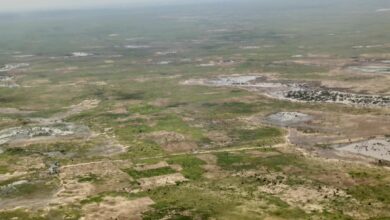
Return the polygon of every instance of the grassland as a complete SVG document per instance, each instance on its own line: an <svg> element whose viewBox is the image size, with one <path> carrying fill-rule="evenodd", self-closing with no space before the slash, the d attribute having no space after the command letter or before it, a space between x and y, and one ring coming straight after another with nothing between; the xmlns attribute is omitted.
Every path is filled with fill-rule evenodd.
<svg viewBox="0 0 390 220"><path fill-rule="evenodd" d="M183 83L188 80L211 79L221 76L254 74L277 83L305 83L347 92L389 95L390 75L380 74L376 75L350 72L347 67L361 63L389 61L390 13L376 11L386 6L385 1L342 0L318 1L301 0L294 2L239 1L222 4L195 4L191 6L151 7L133 9L68 11L0 15L0 69L4 64L26 63L30 66L0 73L13 79L19 87L0 87L0 219L116 219L390 219L390 172L385 161L340 152L333 146L376 137L388 137L390 129L389 109L385 106L376 108L329 103L309 103L275 99L256 90L225 86L190 85ZM57 123L88 126L89 131L82 135L63 132L55 135L43 131L35 136L5 133L9 128L44 127ZM309 122L287 127L268 124L264 119L275 112L302 112L315 118ZM86 57L71 56L75 52L89 53Z"/></svg>

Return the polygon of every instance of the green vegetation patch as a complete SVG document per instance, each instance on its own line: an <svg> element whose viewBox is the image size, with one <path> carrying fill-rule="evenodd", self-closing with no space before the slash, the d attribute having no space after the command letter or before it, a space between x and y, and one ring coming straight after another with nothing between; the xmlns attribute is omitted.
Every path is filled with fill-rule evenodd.
<svg viewBox="0 0 390 220"><path fill-rule="evenodd" d="M152 129L160 131L162 130L167 131L172 131L191 136L194 140L201 140L203 137L202 132L199 128L195 128L190 126L179 117L174 115L170 115L166 116L160 117L158 119L157 125Z"/></svg>
<svg viewBox="0 0 390 220"><path fill-rule="evenodd" d="M205 164L205 162L191 155L186 155L182 156L177 156L170 158L167 162L171 164L178 164L183 168L182 173L185 177L192 180L196 180L201 178L204 172L203 168L201 166Z"/></svg>
<svg viewBox="0 0 390 220"><path fill-rule="evenodd" d="M142 178L146 178L156 176L171 174L176 172L175 170L170 167L163 167L161 168L153 169L141 171L133 170L134 169L125 170L129 175L136 179Z"/></svg>
<svg viewBox="0 0 390 220"><path fill-rule="evenodd" d="M154 209L144 214L144 219L160 219L172 213L179 219L181 219L180 215L176 214L186 211L191 213L191 219L209 219L212 217L216 217L220 214L225 212L236 205L238 204L229 198L223 198L205 190L206 189L188 187L184 185L172 186L160 188L150 191L151 199L157 203L153 207Z"/></svg>
<svg viewBox="0 0 390 220"><path fill-rule="evenodd" d="M34 213L20 209L15 209L17 210L4 211L0 212L0 219L5 220L21 219L26 220L43 220L48 219L36 213Z"/></svg>
<svg viewBox="0 0 390 220"><path fill-rule="evenodd" d="M128 111L133 114L136 113L143 115L149 115L158 113L162 111L162 109L154 106L148 105L135 105L137 106L132 106L128 108Z"/></svg>
<svg viewBox="0 0 390 220"><path fill-rule="evenodd" d="M390 202L390 185L386 184L381 184L379 185L359 185L348 188L347 192L354 197L359 200L364 201L371 200L383 203L389 204Z"/></svg>
<svg viewBox="0 0 390 220"><path fill-rule="evenodd" d="M232 135L236 136L240 141L253 141L263 139L268 139L275 138L279 137L283 135L283 133L279 128L269 127L262 127L264 128L259 128L251 130L246 129L238 130L234 130L232 133Z"/></svg>
<svg viewBox="0 0 390 220"><path fill-rule="evenodd" d="M155 143L151 141L136 140L131 138L132 137L124 136L126 137L122 137L131 146L126 153L125 153L120 156L123 160L124 159L130 158L135 160L140 159L142 159L146 157L163 156L165 154L161 147L159 146Z"/></svg>
<svg viewBox="0 0 390 220"><path fill-rule="evenodd" d="M99 177L96 175L91 173L85 176L79 176L78 178L78 182L93 182L95 183L100 181Z"/></svg>
<svg viewBox="0 0 390 220"><path fill-rule="evenodd" d="M0 165L0 174L4 174L9 172L8 166L4 165Z"/></svg>
<svg viewBox="0 0 390 220"><path fill-rule="evenodd" d="M237 165L244 162L245 160L244 156L227 152L216 153L218 165L226 169L232 167L233 165Z"/></svg>
<svg viewBox="0 0 390 220"><path fill-rule="evenodd" d="M256 111L256 107L255 105L241 102L229 102L225 103L221 104L223 105L218 105L217 111L225 112L237 114L248 114L255 113Z"/></svg>
<svg viewBox="0 0 390 220"><path fill-rule="evenodd" d="M35 197L46 196L55 190L56 188L55 184L51 183L48 184L42 181L38 181L34 182L27 182L16 185L7 184L9 185L7 185L2 187L0 193L0 197L4 198L25 197L30 198Z"/></svg>
<svg viewBox="0 0 390 220"><path fill-rule="evenodd" d="M277 171L282 171L283 167L292 166L301 168L306 166L305 162L298 159L296 155L290 154L284 154L274 155L266 157L252 157L244 153L238 153L222 152L214 154L218 157L218 165L227 170L235 170L252 169L256 168L265 167L270 170Z"/></svg>

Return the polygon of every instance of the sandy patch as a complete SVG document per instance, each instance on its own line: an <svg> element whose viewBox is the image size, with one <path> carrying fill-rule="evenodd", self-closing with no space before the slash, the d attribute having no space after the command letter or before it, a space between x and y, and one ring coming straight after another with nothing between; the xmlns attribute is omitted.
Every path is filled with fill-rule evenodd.
<svg viewBox="0 0 390 220"><path fill-rule="evenodd" d="M96 145L88 151L89 156L111 156L123 153L125 153L128 146L123 145L118 142L112 138L108 138L104 143L97 145Z"/></svg>
<svg viewBox="0 0 390 220"><path fill-rule="evenodd" d="M0 114L17 114L24 115L34 113L34 111L23 110L15 108L0 108Z"/></svg>
<svg viewBox="0 0 390 220"><path fill-rule="evenodd" d="M146 164L136 165L138 166L134 167L134 170L141 171L151 170L156 169L167 167L170 165L165 161L160 161L160 162L153 164Z"/></svg>
<svg viewBox="0 0 390 220"><path fill-rule="evenodd" d="M291 62L297 64L310 66L325 67L335 68L344 66L346 64L352 62L350 59L337 59L326 57L310 57L312 58L300 59L299 59L287 61L285 62L287 63ZM299 58L297 55L295 58ZM309 54L308 57L310 56Z"/></svg>
<svg viewBox="0 0 390 220"><path fill-rule="evenodd" d="M114 163L110 161L101 161L97 162L94 162L70 165L65 166L61 167L59 175L62 185L63 191L70 191L67 189L71 188L71 199L84 197L92 193L96 193L108 191L119 191L123 190L128 191L130 190L132 178L126 173L117 167L119 166L123 166L119 163ZM80 182L79 179L87 177L91 177L92 175L95 179L91 180L94 184L93 185L89 182ZM78 191L74 191L73 188L77 188L79 185L89 190L80 192ZM62 196L65 200L69 193L61 193Z"/></svg>
<svg viewBox="0 0 390 220"><path fill-rule="evenodd" d="M120 177L118 176L124 177L127 179L129 179L128 175L124 172L119 169L113 162L109 161L98 161L100 162L96 162L77 164L64 166L60 168L60 178L63 179L74 179L80 177L82 177L88 175L93 174L102 178Z"/></svg>
<svg viewBox="0 0 390 220"><path fill-rule="evenodd" d="M166 175L158 176L147 178L142 178L138 180L139 184L140 184L141 188L145 190L162 186L171 185L175 185L175 184L180 182L187 181L187 180L183 175L179 173L174 173L176 174L170 174Z"/></svg>
<svg viewBox="0 0 390 220"><path fill-rule="evenodd" d="M65 181L62 181L62 185L59 191L57 192L52 200L52 203L67 204L71 204L82 200L95 193L95 188L91 183L85 182L81 183L76 180L69 180Z"/></svg>
<svg viewBox="0 0 390 220"><path fill-rule="evenodd" d="M390 66L386 65L374 64L370 65L354 66L352 66L348 68L349 70L358 72L376 74L390 74Z"/></svg>
<svg viewBox="0 0 390 220"><path fill-rule="evenodd" d="M59 72L63 74L72 73L80 69L78 66L67 66L69 67L57 68L54 70L57 72Z"/></svg>
<svg viewBox="0 0 390 220"><path fill-rule="evenodd" d="M294 129L290 127L289 132L289 139L292 144L295 144L301 147L313 147L318 148L317 144L325 144L327 145L335 143L342 143L345 145L339 145L335 147L341 147L353 142L360 141L363 139L369 139L374 136L381 135L385 135L389 134L390 122L390 118L381 115L365 114L360 114L356 115L336 113L332 112L331 113L311 111L307 113L313 116L313 120L299 125Z"/></svg>
<svg viewBox="0 0 390 220"><path fill-rule="evenodd" d="M84 216L81 220L114 220L112 219L119 220L142 220L142 213L148 210L150 206L154 204L154 201L147 197L131 200L121 197L107 197L100 203L89 204L83 207Z"/></svg>
<svg viewBox="0 0 390 220"><path fill-rule="evenodd" d="M337 150L365 156L377 159L382 160L390 161L390 138L377 138L373 139L360 142L353 143L339 148L337 148Z"/></svg>
<svg viewBox="0 0 390 220"><path fill-rule="evenodd" d="M228 136L228 135L223 132L217 131L209 131L211 132L207 132L206 137L211 140L211 145L215 146L219 146L219 147L228 145L228 144L232 143L232 138Z"/></svg>
<svg viewBox="0 0 390 220"><path fill-rule="evenodd" d="M0 174L0 182L9 180L15 178L17 178L23 176L27 174L27 172L14 172L12 173Z"/></svg>
<svg viewBox="0 0 390 220"><path fill-rule="evenodd" d="M227 176L228 174L228 173L221 169L217 164L217 160L218 160L216 156L212 154L201 154L197 155L197 157L207 163L201 167L206 171L204 172L203 176L209 179L217 178L221 178Z"/></svg>
<svg viewBox="0 0 390 220"><path fill-rule="evenodd" d="M208 164L213 164L213 165L217 164L218 159L215 155L211 154L200 154L196 156L198 157L198 158L202 160Z"/></svg>
<svg viewBox="0 0 390 220"><path fill-rule="evenodd" d="M149 102L149 104L155 106L160 107L164 107L168 106L171 102L170 99L166 98L161 98L157 99L151 102Z"/></svg>
<svg viewBox="0 0 390 220"><path fill-rule="evenodd" d="M258 158L264 158L280 155L280 153L279 152L271 151L264 151L254 150L252 151L248 151L247 153L253 157Z"/></svg>
<svg viewBox="0 0 390 220"><path fill-rule="evenodd" d="M322 212L324 208L323 201L330 200L335 197L343 196L343 197L347 196L344 191L324 186L317 189L315 189L303 186L290 186L283 184L278 184L276 185L267 185L259 186L258 189L262 192L276 196L280 198L287 203L292 206L298 207L302 209L307 212L317 211Z"/></svg>
<svg viewBox="0 0 390 220"><path fill-rule="evenodd" d="M166 145L170 143L176 142L180 142L185 141L185 136L179 133L166 131L156 131L158 132L153 132L149 134L147 134L147 137L150 138L156 142L161 145Z"/></svg>
<svg viewBox="0 0 390 220"><path fill-rule="evenodd" d="M79 114L82 112L90 110L97 107L99 105L100 101L101 100L91 99L89 100L85 100L78 104L68 107L68 111L54 115L52 118L56 120L60 120L64 119L73 115Z"/></svg>

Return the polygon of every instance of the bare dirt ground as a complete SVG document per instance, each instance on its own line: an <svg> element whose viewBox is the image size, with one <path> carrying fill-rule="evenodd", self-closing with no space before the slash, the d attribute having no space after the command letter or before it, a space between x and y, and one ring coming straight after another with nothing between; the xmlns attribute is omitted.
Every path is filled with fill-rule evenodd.
<svg viewBox="0 0 390 220"><path fill-rule="evenodd" d="M171 174L159 176L152 177L146 178L142 178L138 180L142 189L145 190L154 188L162 186L170 185L174 185L177 183L187 181L187 180L183 175L179 173L174 173L176 174Z"/></svg>
<svg viewBox="0 0 390 220"><path fill-rule="evenodd" d="M62 120L71 116L79 114L82 112L90 110L97 107L99 105L100 101L100 100L93 99L89 100L85 100L78 104L68 107L68 110L62 113L57 114L52 117L52 120Z"/></svg>
<svg viewBox="0 0 390 220"><path fill-rule="evenodd" d="M390 124L390 118L384 117L380 115L364 114L356 115L341 113L336 114L332 113L313 111L309 111L308 114L312 115L314 119L307 123L301 124L298 128L298 130L294 129L291 130L290 141L294 144L305 146L312 146L316 144L321 144L332 143L337 140L341 141L346 140L367 139L373 136L382 135L388 135Z"/></svg>
<svg viewBox="0 0 390 220"><path fill-rule="evenodd" d="M93 184L91 183L85 182L81 183L76 180L69 180L65 182L62 182L62 186L59 190L51 200L50 203L53 204L70 204L81 201L82 200L95 193L95 188Z"/></svg>
<svg viewBox="0 0 390 220"><path fill-rule="evenodd" d="M387 83L389 79L390 81L390 76L370 76L354 74L348 76L347 83L344 81L326 79L321 81L321 85L328 88L333 89L341 89L350 91L355 93L376 95L377 94L385 95L386 96L390 95L390 89ZM345 72L334 73L334 77L346 77Z"/></svg>
<svg viewBox="0 0 390 220"><path fill-rule="evenodd" d="M374 139L373 139L357 142L343 146L337 147L337 150L342 152L346 152L354 154L357 154L381 160L390 161L390 138L376 138Z"/></svg>
<svg viewBox="0 0 390 220"><path fill-rule="evenodd" d="M272 185L274 186L268 185L259 186L258 190L262 192L276 196L280 198L287 203L292 206L298 207L305 211L309 213L313 211L317 211L322 212L325 207L323 206L323 202L331 200L336 197L346 197L347 195L344 191L337 189L329 187L323 187L315 189L307 186L290 186L283 184Z"/></svg>
<svg viewBox="0 0 390 220"><path fill-rule="evenodd" d="M126 150L130 147L120 143L116 138L111 135L106 134L104 133L105 134L100 134L95 137L96 140L99 140L99 143L95 144L93 147L88 150L88 154L90 157L97 156L111 156L126 152Z"/></svg>
<svg viewBox="0 0 390 220"><path fill-rule="evenodd" d="M297 59L285 61L282 61L288 63L293 63L311 66L317 66L335 68L341 68L346 65L353 62L353 59L346 59L332 58L329 56L309 56L304 59Z"/></svg>
<svg viewBox="0 0 390 220"><path fill-rule="evenodd" d="M151 170L156 169L167 167L170 165L165 161L160 161L160 162L153 164L140 164L134 167L134 170L141 171Z"/></svg>
<svg viewBox="0 0 390 220"><path fill-rule="evenodd" d="M380 64L375 63L371 65L354 66L349 68L351 71L355 71L359 72L377 74L390 74L390 65L385 65L385 63L378 63Z"/></svg>
<svg viewBox="0 0 390 220"><path fill-rule="evenodd" d="M347 65L341 68L332 69L328 74L329 78L325 79L321 79L321 85L327 88L336 90L340 89L348 91L359 94L369 94L374 95L378 94L385 95L390 95L390 89L388 85L388 82L390 78L390 74L367 73L360 71L352 71L350 65ZM360 65L359 63L353 65ZM344 80L337 80L342 79Z"/></svg>
<svg viewBox="0 0 390 220"><path fill-rule="evenodd" d="M52 201L53 194L43 194L41 195L36 197L32 199L24 199L18 198L4 199L0 200L0 206L2 210L14 210L19 208L22 209L24 208L29 209L41 209L42 207L46 207L51 204L52 204L53 199Z"/></svg>
<svg viewBox="0 0 390 220"><path fill-rule="evenodd" d="M154 201L148 197L140 198L132 200L128 200L127 198L119 197L106 197L102 202L98 203L89 204L83 207L84 217L80 218L83 220L114 220L112 219L119 220L142 220L142 213L148 210L150 206L154 204Z"/></svg>
<svg viewBox="0 0 390 220"><path fill-rule="evenodd" d="M0 108L0 114L10 114L25 115L30 114L35 112L33 111L25 110L14 108Z"/></svg>
<svg viewBox="0 0 390 220"><path fill-rule="evenodd" d="M10 173L0 174L0 179L1 183L3 181L5 181L16 178L23 176L27 174L27 172L23 172L15 171L17 172Z"/></svg>
<svg viewBox="0 0 390 220"><path fill-rule="evenodd" d="M94 174L100 177L105 177L109 178L110 176L114 176L118 177L119 176L126 177L125 179L131 178L128 175L122 171L111 161L98 161L100 162L95 162L79 164L72 165L62 166L60 170L60 178L63 179L74 179L78 177L82 177L86 175L93 174Z"/></svg>
<svg viewBox="0 0 390 220"><path fill-rule="evenodd" d="M28 172L30 171L43 169L47 166L45 166L45 162L43 158L35 155L33 156L23 156L18 159L19 160L13 161L12 168L11 166L9 172L13 173L16 172ZM0 165L9 165L7 161L0 160Z"/></svg>
<svg viewBox="0 0 390 220"><path fill-rule="evenodd" d="M232 143L232 138L230 137L225 133L221 131L211 131L206 134L206 137L211 140L211 145L215 147L221 147L226 146Z"/></svg>
<svg viewBox="0 0 390 220"><path fill-rule="evenodd" d="M295 125L307 122L313 119L310 115L298 112L277 112L279 113L272 114L268 116L265 118L265 122L267 122L274 125L283 126L283 127L288 126Z"/></svg>
<svg viewBox="0 0 390 220"><path fill-rule="evenodd" d="M390 91L387 83L390 78L389 74L390 72L390 58L389 54L361 54L358 58L350 59L340 59L327 57L317 58L312 58L298 59L290 61L285 61L288 63L290 62L304 65L326 67L331 70L327 73L329 79L321 79L321 85L331 89L344 89L357 94L369 94L373 95L376 94L389 95ZM338 79L345 79L343 80L336 80Z"/></svg>
<svg viewBox="0 0 390 220"><path fill-rule="evenodd" d="M129 190L131 180L133 179L129 175L120 169L121 163L117 163L114 161L101 161L97 162L94 162L64 166L60 168L59 178L60 178L61 187L53 200L59 203L72 203L86 198L87 196L101 192L108 191L115 191L125 189ZM92 182L85 182L81 180L87 178L92 178Z"/></svg>
<svg viewBox="0 0 390 220"><path fill-rule="evenodd" d="M202 155L197 155L197 157L207 163L204 165L202 165L202 167L205 171L206 172L202 175L205 177L209 179L217 178L221 178L227 175L228 175L228 173L222 170L217 164L217 158L215 155L211 154L200 154Z"/></svg>

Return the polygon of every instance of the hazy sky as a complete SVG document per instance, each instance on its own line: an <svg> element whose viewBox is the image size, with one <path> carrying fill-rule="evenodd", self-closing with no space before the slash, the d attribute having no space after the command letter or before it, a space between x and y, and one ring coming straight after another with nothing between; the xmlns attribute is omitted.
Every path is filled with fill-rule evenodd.
<svg viewBox="0 0 390 220"><path fill-rule="evenodd" d="M188 2L194 0L0 0L0 11L14 11L12 12L31 10L63 9L86 8L123 5L128 5L153 4L157 4L179 2Z"/></svg>

